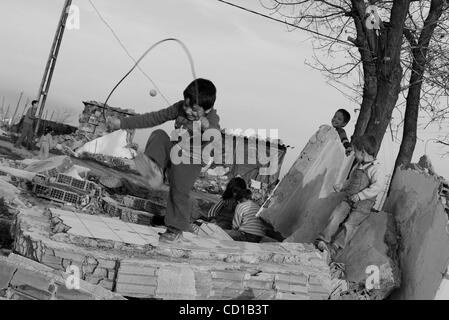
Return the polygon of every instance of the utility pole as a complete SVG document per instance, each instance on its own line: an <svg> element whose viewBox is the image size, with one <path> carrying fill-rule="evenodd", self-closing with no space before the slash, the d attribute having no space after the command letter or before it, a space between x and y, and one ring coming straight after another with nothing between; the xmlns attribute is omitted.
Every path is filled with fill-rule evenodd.
<svg viewBox="0 0 449 320"><path fill-rule="evenodd" d="M3 120L4 122L9 112L10 106L9 104L6 112L4 115Z"/></svg>
<svg viewBox="0 0 449 320"><path fill-rule="evenodd" d="M40 105L37 124L35 130L35 135L37 134L39 127L42 115L49 90L58 55L62 40L68 15L72 0L66 0L62 11L53 42L42 80L39 90L38 95L36 100L38 100Z"/></svg>

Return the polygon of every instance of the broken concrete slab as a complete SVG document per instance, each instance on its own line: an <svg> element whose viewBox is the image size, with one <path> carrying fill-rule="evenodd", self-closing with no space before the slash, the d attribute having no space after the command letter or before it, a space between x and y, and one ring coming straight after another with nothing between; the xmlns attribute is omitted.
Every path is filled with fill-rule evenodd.
<svg viewBox="0 0 449 320"><path fill-rule="evenodd" d="M258 297L277 299L286 296L297 298L327 298L326 293L332 292L329 270L324 258L313 246L293 243L269 243L257 244L213 239L209 237L202 237L189 233L184 233L185 241L171 244L154 242L152 244L134 245L112 240L106 240L67 233L52 234L50 218L41 211L23 209L17 219L17 233L14 250L22 255L60 270L64 270L69 265L75 265L80 267L82 279L96 285L107 287L126 296L169 299L181 296L187 299L234 299L240 297L251 299ZM133 225L136 235L149 236L164 229ZM190 283L183 292L177 289L180 285L179 270L190 277ZM299 286L284 287L283 282L290 277L297 280ZM124 223L115 219L116 224L109 224L113 231L121 236L119 225ZM97 229L97 222L93 220L88 225Z"/></svg>
<svg viewBox="0 0 449 320"><path fill-rule="evenodd" d="M32 181L33 179L36 175L36 173L31 172L24 170L13 168L12 167L0 166L0 172L17 178L29 181Z"/></svg>
<svg viewBox="0 0 449 320"><path fill-rule="evenodd" d="M7 202L12 201L16 198L17 198L20 193L20 190L13 185L7 182L2 179L0 179L0 198L4 198L4 200L9 201Z"/></svg>
<svg viewBox="0 0 449 320"><path fill-rule="evenodd" d="M354 156L347 157L336 130L327 125L323 125L311 138L289 171L277 186L272 194L259 211L258 215L267 222L289 242L310 243L324 227L332 211L342 198L342 194L336 194L332 187L337 183L342 183L347 177Z"/></svg>
<svg viewBox="0 0 449 320"><path fill-rule="evenodd" d="M101 154L107 156L129 159L133 159L137 154L135 150L127 147L129 145L128 136L128 132L125 130L118 130L88 142L84 145L76 150L75 156L79 156L83 153L97 154Z"/></svg>
<svg viewBox="0 0 449 320"><path fill-rule="evenodd" d="M4 297L12 299L53 300L124 300L122 296L107 290L99 286L95 286L82 280L79 281L79 288L67 288L67 281L70 275L69 273L58 271L21 256L11 254L7 257L0 257L0 282Z"/></svg>
<svg viewBox="0 0 449 320"><path fill-rule="evenodd" d="M340 252L333 260L338 263L343 263L345 267L345 280L357 284L364 289L368 277L367 272L368 268L376 268L379 272L379 286L369 294L372 299L383 299L389 296L394 289L399 288L401 281L401 276L399 266L399 261L397 253L399 245L393 215L385 212L372 213L369 218L365 221L345 249Z"/></svg>
<svg viewBox="0 0 449 320"><path fill-rule="evenodd" d="M66 156L56 156L43 160L36 161L32 163L25 168L26 171L37 173L45 173L54 171L57 173L63 173L67 171L73 167L73 164L70 158Z"/></svg>
<svg viewBox="0 0 449 320"><path fill-rule="evenodd" d="M389 195L383 208L394 215L400 236L400 248L399 255L402 274L402 286L392 294L392 298L409 300L420 299L433 299L443 279L449 258L449 237L448 218L438 193L441 182L436 176L415 170L398 169L392 182Z"/></svg>

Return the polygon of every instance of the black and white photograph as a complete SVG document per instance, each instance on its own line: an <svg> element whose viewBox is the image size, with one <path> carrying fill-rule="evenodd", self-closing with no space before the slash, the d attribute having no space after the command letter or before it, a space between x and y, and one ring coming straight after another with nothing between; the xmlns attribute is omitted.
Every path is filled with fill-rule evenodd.
<svg viewBox="0 0 449 320"><path fill-rule="evenodd" d="M110 304L126 311L129 302L142 304L143 312L158 310L168 318L184 319L217 318L279 318L282 311L297 315L299 307L314 304L313 310L325 310L328 300L417 300L449 300L449 1L441 0L115 0L0 0L0 298L6 307L7 300L121 300Z"/></svg>

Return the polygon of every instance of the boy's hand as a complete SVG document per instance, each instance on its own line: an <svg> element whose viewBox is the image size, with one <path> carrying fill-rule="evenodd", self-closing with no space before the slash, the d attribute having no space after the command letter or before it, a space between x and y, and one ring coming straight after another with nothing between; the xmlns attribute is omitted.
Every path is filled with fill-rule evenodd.
<svg viewBox="0 0 449 320"><path fill-rule="evenodd" d="M106 120L106 126L108 131L114 131L120 129L121 123L120 119L115 117L108 117Z"/></svg>
<svg viewBox="0 0 449 320"><path fill-rule="evenodd" d="M349 200L353 202L357 202L360 201L360 197L356 194L351 196L350 195Z"/></svg>
<svg viewBox="0 0 449 320"><path fill-rule="evenodd" d="M343 185L341 184L337 184L333 185L333 188L335 192L340 192L342 188Z"/></svg>
<svg viewBox="0 0 449 320"><path fill-rule="evenodd" d="M201 121L201 128L203 131L209 128L209 124L210 126L208 119L206 117L202 116L199 120Z"/></svg>

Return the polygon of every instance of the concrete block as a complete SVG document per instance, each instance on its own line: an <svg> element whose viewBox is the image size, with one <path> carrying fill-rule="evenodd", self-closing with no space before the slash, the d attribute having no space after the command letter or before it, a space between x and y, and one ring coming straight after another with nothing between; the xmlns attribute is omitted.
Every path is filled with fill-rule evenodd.
<svg viewBox="0 0 449 320"><path fill-rule="evenodd" d="M140 275L154 276L156 274L157 268L153 267L145 266L132 265L120 264L120 266L118 272L119 275L123 274Z"/></svg>
<svg viewBox="0 0 449 320"><path fill-rule="evenodd" d="M277 274L275 277L276 283L283 282L287 283L298 284L307 285L308 279L309 278L305 275L283 274Z"/></svg>
<svg viewBox="0 0 449 320"><path fill-rule="evenodd" d="M311 138L293 165L264 204L259 212L260 217L272 225L274 229L290 242L303 243L311 243L324 226L331 213L342 197L334 192L333 185L344 181L350 169L352 157L346 157L339 136L335 129L328 125L323 125Z"/></svg>
<svg viewBox="0 0 449 320"><path fill-rule="evenodd" d="M146 297L155 297L156 291L156 286L147 286L135 284L121 283L117 283L115 291L120 294L126 296L142 296L142 295Z"/></svg>
<svg viewBox="0 0 449 320"><path fill-rule="evenodd" d="M212 271L211 274L213 279L217 279L235 281L243 281L245 278L246 272L238 271Z"/></svg>
<svg viewBox="0 0 449 320"><path fill-rule="evenodd" d="M78 253L71 251L62 251L58 249L55 249L55 257L66 259L77 262L82 264L86 257L84 254Z"/></svg>
<svg viewBox="0 0 449 320"><path fill-rule="evenodd" d="M157 278L154 276L147 276L135 275L123 274L119 274L117 278L117 283L126 284L138 284L148 286L156 286L157 284Z"/></svg>
<svg viewBox="0 0 449 320"><path fill-rule="evenodd" d="M305 286L297 284L291 284L283 282L275 282L275 289L279 291L289 292L294 293L303 293L307 294L308 290L307 286Z"/></svg>
<svg viewBox="0 0 449 320"><path fill-rule="evenodd" d="M308 294L300 293L295 293L278 291L276 294L275 298L277 299L284 300L310 300L310 298Z"/></svg>

